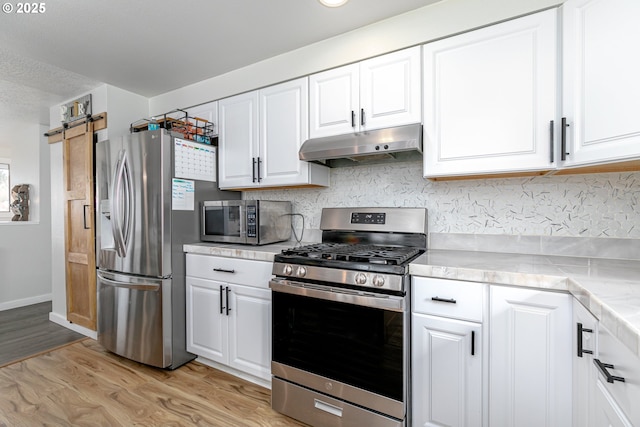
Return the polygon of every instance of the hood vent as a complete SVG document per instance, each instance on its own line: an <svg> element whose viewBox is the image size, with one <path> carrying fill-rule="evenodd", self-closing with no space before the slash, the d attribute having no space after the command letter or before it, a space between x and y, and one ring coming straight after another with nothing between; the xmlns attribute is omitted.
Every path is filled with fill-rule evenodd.
<svg viewBox="0 0 640 427"><path fill-rule="evenodd" d="M354 166L361 164L372 164L393 161L402 161L417 160L422 158L422 124L416 124L408 125L349 134L310 139L304 142L299 151L299 159L317 163L331 167Z"/></svg>

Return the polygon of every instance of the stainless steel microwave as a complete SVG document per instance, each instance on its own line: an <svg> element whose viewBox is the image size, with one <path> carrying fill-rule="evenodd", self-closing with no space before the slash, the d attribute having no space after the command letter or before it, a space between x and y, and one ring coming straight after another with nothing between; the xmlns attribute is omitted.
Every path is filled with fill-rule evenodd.
<svg viewBox="0 0 640 427"><path fill-rule="evenodd" d="M201 203L201 240L208 242L260 245L289 240L291 236L292 212L291 202L285 201L245 200L230 200L226 201L206 201Z"/></svg>

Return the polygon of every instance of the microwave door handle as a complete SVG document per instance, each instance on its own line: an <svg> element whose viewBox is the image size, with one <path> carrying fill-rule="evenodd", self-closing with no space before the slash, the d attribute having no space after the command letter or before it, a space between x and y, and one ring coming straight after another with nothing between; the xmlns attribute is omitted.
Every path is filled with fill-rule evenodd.
<svg viewBox="0 0 640 427"><path fill-rule="evenodd" d="M242 203L239 207L240 228L239 233L240 233L240 237L245 243L247 239L246 220L246 205Z"/></svg>

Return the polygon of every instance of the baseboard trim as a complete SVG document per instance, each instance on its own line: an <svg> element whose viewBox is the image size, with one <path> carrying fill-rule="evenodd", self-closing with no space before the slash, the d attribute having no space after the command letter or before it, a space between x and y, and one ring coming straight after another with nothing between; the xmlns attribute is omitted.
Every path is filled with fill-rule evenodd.
<svg viewBox="0 0 640 427"><path fill-rule="evenodd" d="M222 364L203 357L199 355L194 361L213 368L214 368L232 375L255 384L271 390L271 380L266 380L244 372L238 370L231 367L227 365Z"/></svg>
<svg viewBox="0 0 640 427"><path fill-rule="evenodd" d="M0 303L0 311L3 311L11 309L18 308L31 305L49 301L52 301L52 295L50 292L49 294L45 294L33 297L16 300Z"/></svg>
<svg viewBox="0 0 640 427"><path fill-rule="evenodd" d="M84 335L97 341L97 332L78 325L70 322L64 317L54 312L49 312L49 320L53 322L76 332Z"/></svg>

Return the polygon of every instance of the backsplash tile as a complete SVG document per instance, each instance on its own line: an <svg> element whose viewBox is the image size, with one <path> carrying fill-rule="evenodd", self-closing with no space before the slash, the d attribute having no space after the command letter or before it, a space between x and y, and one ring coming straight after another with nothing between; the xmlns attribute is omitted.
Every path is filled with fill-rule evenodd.
<svg viewBox="0 0 640 427"><path fill-rule="evenodd" d="M521 178L487 179L443 181L435 182L422 178L422 162L399 163L331 169L331 187L323 189L300 189L270 190L243 193L245 198L261 198L273 200L292 200L295 212L305 216L305 229L319 229L321 207L375 206L426 207L429 211L429 231L433 233L453 233L495 235L585 237L594 238L640 238L640 172L531 177ZM521 237L521 244L538 246L535 237ZM574 239L569 239L568 246L576 245ZM302 227L299 218L295 220L297 227Z"/></svg>

